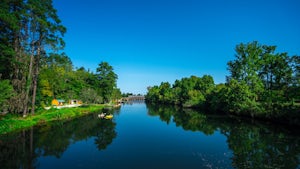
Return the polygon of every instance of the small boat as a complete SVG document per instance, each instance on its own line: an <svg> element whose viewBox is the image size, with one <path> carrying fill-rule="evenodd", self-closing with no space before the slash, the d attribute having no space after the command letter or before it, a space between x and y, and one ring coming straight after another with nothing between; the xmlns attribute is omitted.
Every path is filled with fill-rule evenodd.
<svg viewBox="0 0 300 169"><path fill-rule="evenodd" d="M113 117L113 115L111 114L107 115L103 118L108 119L112 119Z"/></svg>
<svg viewBox="0 0 300 169"><path fill-rule="evenodd" d="M107 113L100 113L102 114L98 114L99 119L100 118L104 118L106 114Z"/></svg>

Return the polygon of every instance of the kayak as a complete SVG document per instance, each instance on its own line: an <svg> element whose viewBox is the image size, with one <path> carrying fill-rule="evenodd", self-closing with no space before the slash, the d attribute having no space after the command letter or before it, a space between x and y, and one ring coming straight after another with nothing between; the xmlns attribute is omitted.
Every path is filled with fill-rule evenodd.
<svg viewBox="0 0 300 169"><path fill-rule="evenodd" d="M113 115L111 114L109 115L107 115L103 118L108 119L112 119L113 117Z"/></svg>

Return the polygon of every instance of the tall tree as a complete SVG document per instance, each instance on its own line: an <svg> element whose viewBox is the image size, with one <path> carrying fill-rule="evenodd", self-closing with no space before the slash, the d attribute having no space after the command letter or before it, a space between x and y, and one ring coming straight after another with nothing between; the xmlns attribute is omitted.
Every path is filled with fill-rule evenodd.
<svg viewBox="0 0 300 169"><path fill-rule="evenodd" d="M3 79L9 79L13 87L16 95L10 98L9 112L18 113L23 111L25 103L25 96L26 76L28 60L27 49L28 49L27 45L24 41L26 33L27 25L26 27L27 22L26 7L26 3L22 0L17 0L13 1L9 0L4 0L0 2L0 32L0 49L0 57L1 63L6 63L1 65L0 69Z"/></svg>
<svg viewBox="0 0 300 169"><path fill-rule="evenodd" d="M42 0L44 1L36 0L28 0L27 4L28 6L30 19L29 17L29 39L31 47L30 56L30 61L28 77L29 80L32 72L33 84L32 102L31 109L31 113L34 114L35 106L36 95L37 85L39 70L41 55L45 53L45 48L48 47L55 50L60 49L65 46L62 37L66 30L66 28L60 24L61 22L56 13L56 11L53 7L52 0ZM23 114L26 114L26 107ZM33 70L33 72L30 71ZM28 91L28 85L27 88Z"/></svg>
<svg viewBox="0 0 300 169"><path fill-rule="evenodd" d="M0 66L0 73L3 78L10 80L16 94L11 100L10 111L18 113L23 112L23 116L27 114L29 109L28 106L31 101L31 112L34 113L36 92L37 90L37 85L41 55L46 55L46 51L57 50L64 46L64 43L62 37L66 29L62 25L52 5L52 0L4 0L0 2L0 61L7 64Z"/></svg>
<svg viewBox="0 0 300 169"><path fill-rule="evenodd" d="M287 101L287 96L284 96L286 92L290 87L293 80L293 69L291 66L291 58L285 53L275 53L276 46L261 45L256 41L251 43L245 44L239 44L236 48L236 59L232 61L228 62L228 68L231 74L231 78L238 80L239 82L244 81L249 86L251 91L257 95L256 100L259 101L267 101L271 103L276 100L276 102L281 101Z"/></svg>
<svg viewBox="0 0 300 169"><path fill-rule="evenodd" d="M113 93L113 92L117 85L117 78L118 78L117 74L114 73L113 68L113 67L106 62L101 62L96 70L96 78L97 76L99 86L100 94L103 98L105 103L106 102L109 102Z"/></svg>
<svg viewBox="0 0 300 169"><path fill-rule="evenodd" d="M17 35L19 31L20 27L18 23L20 16L20 9L22 8L23 4L21 0L17 1L14 1L4 0L0 2L0 63L6 63L0 65L0 72L1 78L7 79L11 79L11 77L13 70L13 62L15 61L14 54L15 56L14 45L16 45L18 41Z"/></svg>
<svg viewBox="0 0 300 169"><path fill-rule="evenodd" d="M228 70L229 70L231 74L230 78L233 78L239 81L244 81L249 86L251 90L258 94L260 94L263 90L263 83L258 74L259 69L260 71L261 65L261 61L260 59L263 53L263 50L261 46L258 42L254 41L254 42L246 44L240 43L242 44L237 45L235 50L236 52L236 56L235 54L236 59L233 61L228 62Z"/></svg>

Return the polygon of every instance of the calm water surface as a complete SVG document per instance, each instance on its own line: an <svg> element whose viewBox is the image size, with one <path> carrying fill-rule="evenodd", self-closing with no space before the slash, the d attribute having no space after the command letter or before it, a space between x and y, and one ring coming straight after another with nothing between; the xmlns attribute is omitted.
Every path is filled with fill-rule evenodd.
<svg viewBox="0 0 300 169"><path fill-rule="evenodd" d="M125 104L118 110L113 110L114 116L113 120L106 120L97 118L97 113L66 122L58 122L50 125L33 128L16 133L0 136L0 168L15 169L23 168L46 169L85 169L108 169L113 168L118 169L122 168L137 169L161 169L170 168L174 169L229 168L286 168L295 169L300 168L300 134L296 129L251 122L236 118L227 118L220 116L203 114L192 110L181 110L173 107L155 106L147 106L143 103Z"/></svg>

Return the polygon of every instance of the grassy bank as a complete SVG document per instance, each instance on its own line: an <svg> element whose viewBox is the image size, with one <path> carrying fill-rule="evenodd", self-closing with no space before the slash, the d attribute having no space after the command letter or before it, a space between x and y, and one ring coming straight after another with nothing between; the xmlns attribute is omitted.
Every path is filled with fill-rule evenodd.
<svg viewBox="0 0 300 169"><path fill-rule="evenodd" d="M107 105L87 105L89 106L84 106L72 108L57 109L43 110L38 111L35 115L30 115L24 118L18 115L7 114L7 115L0 117L0 135L3 134L22 129L37 125L41 125L46 124L53 121L64 120L72 119L78 117L82 116L102 110Z"/></svg>

